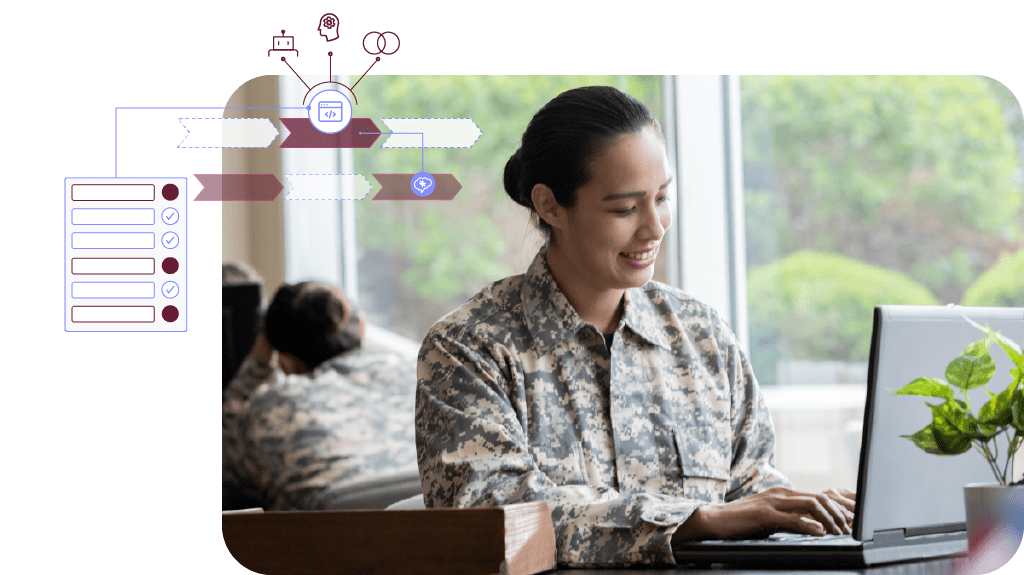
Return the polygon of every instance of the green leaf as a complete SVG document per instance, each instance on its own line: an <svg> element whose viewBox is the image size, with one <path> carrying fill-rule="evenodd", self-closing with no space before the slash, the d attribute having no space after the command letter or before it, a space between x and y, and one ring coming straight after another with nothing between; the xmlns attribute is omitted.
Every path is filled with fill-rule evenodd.
<svg viewBox="0 0 1024 575"><path fill-rule="evenodd" d="M938 448L943 454L954 455L965 452L970 448L972 440L980 437L977 428L977 424L970 421L967 412L959 405L952 401L939 405L929 405L933 412L932 432Z"/></svg>
<svg viewBox="0 0 1024 575"><path fill-rule="evenodd" d="M1002 392L996 395L989 392L990 400L979 410L979 420L982 422L1002 426L1009 425L1013 419L1013 408L1015 396L1021 382L1016 380Z"/></svg>
<svg viewBox="0 0 1024 575"><path fill-rule="evenodd" d="M968 410L968 405L962 400L956 399L954 400L953 400L960 409L962 411L966 413L969 409Z"/></svg>
<svg viewBox="0 0 1024 575"><path fill-rule="evenodd" d="M986 441L997 435L1003 430L1003 426L998 425L989 423L979 423L979 428L982 436L984 436L979 439Z"/></svg>
<svg viewBox="0 0 1024 575"><path fill-rule="evenodd" d="M950 387L940 380L933 378L918 378L901 389L895 392L894 395L910 395L940 397L948 400L954 398L954 392Z"/></svg>
<svg viewBox="0 0 1024 575"><path fill-rule="evenodd" d="M912 435L903 435L900 437L908 438L918 447L928 453L939 455L944 455L945 453L939 449L932 431L932 424L929 425Z"/></svg>
<svg viewBox="0 0 1024 575"><path fill-rule="evenodd" d="M977 323L964 316L969 323L978 329L986 333L988 339L996 341L999 344L1016 367L1010 371L1014 378L1019 378L1021 373L1024 373L1024 354L1018 344L1009 338L994 330L988 325L983 327Z"/></svg>
<svg viewBox="0 0 1024 575"><path fill-rule="evenodd" d="M1020 345L1002 334L991 329L990 327L986 326L988 329L988 337L996 341L1019 370L1024 370L1024 354L1021 349Z"/></svg>
<svg viewBox="0 0 1024 575"><path fill-rule="evenodd" d="M1011 408L1012 416L1012 424L1017 431L1024 434L1024 392L1018 388L1014 394Z"/></svg>
<svg viewBox="0 0 1024 575"><path fill-rule="evenodd" d="M1000 345L1016 367L1016 370L1024 370L1024 353L1021 352L1021 348L1016 342L997 332L992 332L993 338Z"/></svg>
<svg viewBox="0 0 1024 575"><path fill-rule="evenodd" d="M962 354L947 365L946 377L950 384L958 387L966 391L983 385L991 379L995 371L995 364L987 350L989 340L986 338L967 346Z"/></svg>
<svg viewBox="0 0 1024 575"><path fill-rule="evenodd" d="M963 432L969 436L973 440L978 440L987 441L991 439L990 435L992 435L991 431L994 427L998 431L1002 431L1002 427L996 426L986 423L982 426L982 422L976 418L969 412L965 414L964 422L957 426Z"/></svg>

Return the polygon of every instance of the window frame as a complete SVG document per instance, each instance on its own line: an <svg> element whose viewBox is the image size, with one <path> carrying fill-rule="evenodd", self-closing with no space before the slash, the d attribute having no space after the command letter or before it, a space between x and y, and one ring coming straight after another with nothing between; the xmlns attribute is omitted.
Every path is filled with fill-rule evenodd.
<svg viewBox="0 0 1024 575"><path fill-rule="evenodd" d="M750 349L746 304L746 259L738 76L662 76L663 112L667 151L677 175L677 199L673 224L666 237L667 281L713 307L731 326L745 352ZM318 279L340 284L358 306L358 273L354 206L350 201L338 200L338 209L308 210L294 205L285 198L283 209L284 226L285 282ZM282 149L282 173L305 173L302 169L311 150ZM342 175L355 173L353 150L339 149L330 160ZM292 101L303 98L290 83L281 83L280 101ZM339 197L351 197L351 177L342 181ZM333 76L333 80L346 83L348 76ZM313 235L310 230L325 230Z"/></svg>
<svg viewBox="0 0 1024 575"><path fill-rule="evenodd" d="M663 127L667 133L671 132L675 150L673 159L677 170L678 196L675 218L676 230L670 255L678 268L671 280L675 285L716 310L730 325L745 353L749 352L749 329L746 294L745 220L743 204L742 146L739 89L739 76L667 76L664 81L672 84L672 97L666 100L666 109L672 108L673 125Z"/></svg>

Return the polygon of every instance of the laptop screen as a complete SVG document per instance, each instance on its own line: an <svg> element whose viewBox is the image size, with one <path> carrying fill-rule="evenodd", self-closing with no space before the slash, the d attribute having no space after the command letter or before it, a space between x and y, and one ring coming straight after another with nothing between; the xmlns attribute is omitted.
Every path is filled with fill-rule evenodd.
<svg viewBox="0 0 1024 575"><path fill-rule="evenodd" d="M871 539L876 531L906 528L908 535L954 529L951 525L965 523L963 485L970 483L990 483L998 481L986 460L973 449L957 456L939 456L926 453L902 435L913 435L933 420L927 403L940 404L942 399L917 396L894 396L893 393L919 377L933 377L944 381L946 366L969 345L985 335L965 320L965 316L982 325L987 325L1018 343L1024 342L1024 309L948 306L878 306L875 311L867 399L858 484L859 514L854 526L854 537L860 540ZM990 388L993 393L1000 393L1010 382L1011 363L997 344L989 350L997 366ZM989 398L984 387L969 391L971 410L975 415ZM1001 455L1006 452L1006 440L999 445ZM956 397L962 400L962 393L957 389Z"/></svg>
<svg viewBox="0 0 1024 575"><path fill-rule="evenodd" d="M222 290L222 388L225 390L255 342L260 327L262 283L249 281L245 282L224 283Z"/></svg>

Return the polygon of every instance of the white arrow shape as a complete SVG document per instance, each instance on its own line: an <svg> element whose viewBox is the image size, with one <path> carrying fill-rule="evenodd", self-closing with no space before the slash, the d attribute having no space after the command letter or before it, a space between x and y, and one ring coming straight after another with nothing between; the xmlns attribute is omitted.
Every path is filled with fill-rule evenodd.
<svg viewBox="0 0 1024 575"><path fill-rule="evenodd" d="M284 197L285 200L357 200L365 198L371 190L371 184L365 176L358 174L284 174L286 181L290 183L291 187Z"/></svg>
<svg viewBox="0 0 1024 575"><path fill-rule="evenodd" d="M268 118L178 118L187 133L185 137L177 147L182 148L266 148L278 137L279 131Z"/></svg>
<svg viewBox="0 0 1024 575"><path fill-rule="evenodd" d="M383 123L388 127L389 136L380 148L470 148L483 133L470 118L382 118Z"/></svg>

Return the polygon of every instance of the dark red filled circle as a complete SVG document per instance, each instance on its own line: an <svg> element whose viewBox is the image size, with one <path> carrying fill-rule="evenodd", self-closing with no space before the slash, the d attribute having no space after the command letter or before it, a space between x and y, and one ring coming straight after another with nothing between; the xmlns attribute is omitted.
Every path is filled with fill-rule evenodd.
<svg viewBox="0 0 1024 575"><path fill-rule="evenodd" d="M179 191L178 187L174 184L170 183L162 186L162 195L166 200L171 201L175 200L178 197Z"/></svg>
<svg viewBox="0 0 1024 575"><path fill-rule="evenodd" d="M173 322L177 320L179 316L178 310L174 305L169 305L164 307L161 314L163 319L167 322Z"/></svg>
<svg viewBox="0 0 1024 575"><path fill-rule="evenodd" d="M179 264L175 257L166 257L162 262L162 269L165 273L170 274L174 274L179 268Z"/></svg>

